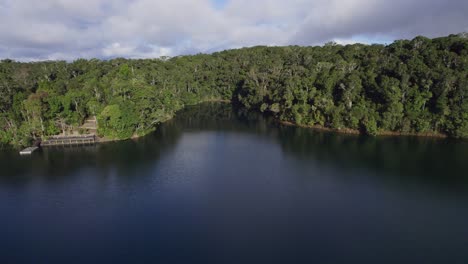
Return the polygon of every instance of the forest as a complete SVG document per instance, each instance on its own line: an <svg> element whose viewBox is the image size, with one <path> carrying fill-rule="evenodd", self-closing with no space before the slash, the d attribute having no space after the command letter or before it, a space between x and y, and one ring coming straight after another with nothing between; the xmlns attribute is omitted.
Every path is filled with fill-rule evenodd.
<svg viewBox="0 0 468 264"><path fill-rule="evenodd" d="M260 46L213 53L151 59L131 59L118 58L109 60L79 59L72 62L61 61L21 62L5 59L0 61L0 144L5 145L28 145L34 140L58 134L67 129L77 129L88 117L97 116L98 136L110 139L126 139L147 134L157 128L158 124L172 118L176 112L185 106L207 101L228 100L237 106L275 116L277 120L305 126L320 127L341 131L351 130L370 135L377 135L391 132L398 134L430 134L461 138L468 138L468 102L465 98L468 94L468 38L466 33L431 39L419 36L411 40L398 40L388 45L340 45L331 42L322 46L308 47L293 46L281 47Z"/></svg>

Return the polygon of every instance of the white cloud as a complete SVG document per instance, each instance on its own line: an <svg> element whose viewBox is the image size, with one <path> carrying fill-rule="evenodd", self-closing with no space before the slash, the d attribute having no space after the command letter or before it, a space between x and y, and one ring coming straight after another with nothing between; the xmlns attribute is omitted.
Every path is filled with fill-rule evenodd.
<svg viewBox="0 0 468 264"><path fill-rule="evenodd" d="M320 44L333 40L342 43L352 43L360 41L379 42L395 39L412 37L416 35L439 36L468 30L468 1L464 0L366 0L229 0L223 8L216 8L211 0L40 0L0 0L0 56L23 60L38 59L58 59L123 57L138 58L205 52L229 48L256 45L283 45L294 44L311 45Z"/></svg>
<svg viewBox="0 0 468 264"><path fill-rule="evenodd" d="M104 57L122 57L135 58L133 59L140 58L156 58L173 54L173 50L170 48L160 47L152 45L143 46L129 45L123 45L116 42L102 49L102 53Z"/></svg>

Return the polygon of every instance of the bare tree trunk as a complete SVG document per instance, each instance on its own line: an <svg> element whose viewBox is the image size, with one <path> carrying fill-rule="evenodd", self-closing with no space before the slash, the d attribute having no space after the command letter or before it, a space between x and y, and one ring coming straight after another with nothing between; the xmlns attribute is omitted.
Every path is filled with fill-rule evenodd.
<svg viewBox="0 0 468 264"><path fill-rule="evenodd" d="M42 117L40 117L41 127L42 133L43 135L45 130Z"/></svg>

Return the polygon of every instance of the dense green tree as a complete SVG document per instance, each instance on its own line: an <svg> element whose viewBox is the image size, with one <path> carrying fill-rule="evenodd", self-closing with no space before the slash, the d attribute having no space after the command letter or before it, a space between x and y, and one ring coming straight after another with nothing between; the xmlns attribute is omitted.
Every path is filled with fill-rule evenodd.
<svg viewBox="0 0 468 264"><path fill-rule="evenodd" d="M50 136L64 131L69 127L77 128L88 118L97 116L99 135L114 139L123 139L146 134L155 129L158 124L169 119L184 106L210 100L229 100L247 109L271 114L280 120L311 126L321 126L338 130L351 129L372 135L390 131L397 133L438 133L456 137L468 137L468 39L463 35L452 35L445 37L432 39L417 37L412 40L399 40L387 46L355 44L345 46L329 43L321 47L257 47L180 57L140 60L114 59L105 61L80 59L73 62L56 61L21 63L10 60L0 60L0 143L26 144L34 138Z"/></svg>

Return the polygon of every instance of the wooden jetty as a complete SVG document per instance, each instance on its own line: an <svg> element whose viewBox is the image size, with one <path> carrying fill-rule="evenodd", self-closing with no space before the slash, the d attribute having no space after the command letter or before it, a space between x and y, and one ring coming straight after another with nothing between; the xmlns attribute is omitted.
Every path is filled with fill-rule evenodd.
<svg viewBox="0 0 468 264"><path fill-rule="evenodd" d="M42 147L60 146L73 145L91 145L96 143L96 136L94 135L86 135L84 136L80 136L60 137L55 137L42 141L41 144Z"/></svg>
<svg viewBox="0 0 468 264"><path fill-rule="evenodd" d="M25 149L21 151L20 150L20 155L30 155L39 148L37 147L29 147Z"/></svg>

